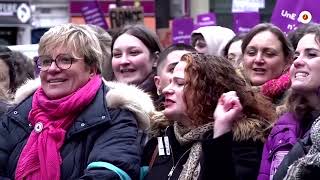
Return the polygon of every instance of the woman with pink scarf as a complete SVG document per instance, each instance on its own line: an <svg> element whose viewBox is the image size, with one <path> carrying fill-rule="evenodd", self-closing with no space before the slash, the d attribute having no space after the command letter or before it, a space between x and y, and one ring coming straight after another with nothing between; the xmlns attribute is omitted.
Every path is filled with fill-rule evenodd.
<svg viewBox="0 0 320 180"><path fill-rule="evenodd" d="M137 89L123 84L117 84L103 81L100 74L100 64L102 57L102 52L99 42L92 29L85 25L66 24L54 27L44 34L39 43L39 56L35 58L35 62L40 71L40 78L29 82L18 90L15 99L17 105L9 110L1 119L0 130L0 179L35 180L84 179L137 179L139 172L141 146L137 138L139 129L147 129L149 120L146 115L153 110L152 102L148 95Z"/></svg>
<svg viewBox="0 0 320 180"><path fill-rule="evenodd" d="M277 27L269 23L261 23L252 28L246 35L243 40L241 47L243 55L242 65L243 67L243 73L248 83L267 97L276 105L280 103L284 96L285 92L289 89L290 85L290 80L288 72L290 66L293 60L293 48L291 44L282 31Z"/></svg>

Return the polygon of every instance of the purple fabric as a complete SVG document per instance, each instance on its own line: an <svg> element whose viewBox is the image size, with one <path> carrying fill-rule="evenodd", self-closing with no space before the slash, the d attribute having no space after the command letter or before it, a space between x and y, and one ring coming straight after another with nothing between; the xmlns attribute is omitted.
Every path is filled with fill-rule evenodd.
<svg viewBox="0 0 320 180"><path fill-rule="evenodd" d="M283 31L287 33L288 32L296 29L299 25L300 24L304 23L313 22L319 23L320 21L320 13L319 9L320 5L320 1L318 0L289 0L291 1L285 0L277 0L271 19L271 23L275 24L277 26Z"/></svg>
<svg viewBox="0 0 320 180"><path fill-rule="evenodd" d="M97 0L92 0L94 1L90 1L83 5L81 9L82 14L85 20L86 24L91 24L99 26L106 30L108 30L108 25L106 21L102 10L101 9Z"/></svg>
<svg viewBox="0 0 320 180"><path fill-rule="evenodd" d="M70 0L69 2L70 16L77 16L81 15L81 8L86 4L92 2L92 0ZM141 5L143 8L144 12L144 16L151 16L151 17L155 16L155 1L141 1ZM109 12L109 5L111 4L115 4L115 1L105 1L99 0L98 3L104 13L105 16L108 16ZM134 1L123 1L120 3L124 6L132 6L134 5Z"/></svg>
<svg viewBox="0 0 320 180"><path fill-rule="evenodd" d="M266 142L265 142L261 161L259 173L258 180L269 180L271 175L271 170L274 173L286 154L290 151L293 146L297 141L299 139L301 130L300 129L299 123L292 113L286 113L280 117L274 126Z"/></svg>
<svg viewBox="0 0 320 180"><path fill-rule="evenodd" d="M234 25L233 23L234 28L234 32L238 34L241 33L246 33L250 31L251 29L251 28L260 23L260 14L257 12L243 12L239 13L233 13L233 19Z"/></svg>
<svg viewBox="0 0 320 180"><path fill-rule="evenodd" d="M179 19L174 19L172 25L172 40L173 44L179 43L190 44L191 34L193 30L193 19L191 18L181 18Z"/></svg>
<svg viewBox="0 0 320 180"><path fill-rule="evenodd" d="M206 14L201 14L197 15L197 22L194 27L194 29L197 29L201 27L208 26L212 26L216 25L216 17L215 13L204 13Z"/></svg>

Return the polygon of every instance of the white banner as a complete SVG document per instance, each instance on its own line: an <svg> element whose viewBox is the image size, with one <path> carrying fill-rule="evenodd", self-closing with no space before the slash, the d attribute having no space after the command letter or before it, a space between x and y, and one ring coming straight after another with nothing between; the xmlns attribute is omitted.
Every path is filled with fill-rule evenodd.
<svg viewBox="0 0 320 180"><path fill-rule="evenodd" d="M233 0L232 3L232 12L258 12L259 10L259 8L264 8L265 6L265 0Z"/></svg>

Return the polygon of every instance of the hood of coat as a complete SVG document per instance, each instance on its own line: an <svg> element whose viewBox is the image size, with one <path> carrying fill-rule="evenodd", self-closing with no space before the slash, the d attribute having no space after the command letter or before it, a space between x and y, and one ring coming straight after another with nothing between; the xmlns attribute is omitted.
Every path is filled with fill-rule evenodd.
<svg viewBox="0 0 320 180"><path fill-rule="evenodd" d="M134 113L137 119L138 123L139 129L145 130L150 127L150 116L155 110L155 106L154 108L153 102L149 95L139 88L133 85L128 85L124 83L103 80L104 84L110 88L107 94L105 95L107 104L109 108L117 108L126 109ZM41 86L40 78L28 81L17 90L14 100L14 104L18 104L31 95L35 92L37 88Z"/></svg>
<svg viewBox="0 0 320 180"><path fill-rule="evenodd" d="M208 47L208 54L212 55L221 56L223 55L223 51L226 45L235 35L235 34L231 29L219 26L204 26L206 27L201 27L193 31L192 34L201 34L206 42Z"/></svg>

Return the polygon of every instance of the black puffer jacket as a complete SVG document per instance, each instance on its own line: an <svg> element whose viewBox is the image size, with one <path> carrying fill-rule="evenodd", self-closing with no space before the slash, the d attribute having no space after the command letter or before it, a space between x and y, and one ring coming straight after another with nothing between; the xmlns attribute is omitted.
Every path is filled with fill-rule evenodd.
<svg viewBox="0 0 320 180"><path fill-rule="evenodd" d="M105 97L109 90L106 86L102 85L93 101L79 116L68 131L65 138L65 142L60 153L62 158L61 173L61 179L69 180L74 179L120 179L118 174L114 171L106 168L98 167L88 170L87 167L91 162L107 162L119 168L125 172L133 179L138 179L140 164L141 146L137 140L138 132L137 121L134 113L120 108L110 108ZM14 179L18 158L33 128L29 126L28 118L28 114L31 109L32 97L31 95L17 106L9 110L8 114L2 117L0 127L0 179L7 178Z"/></svg>

